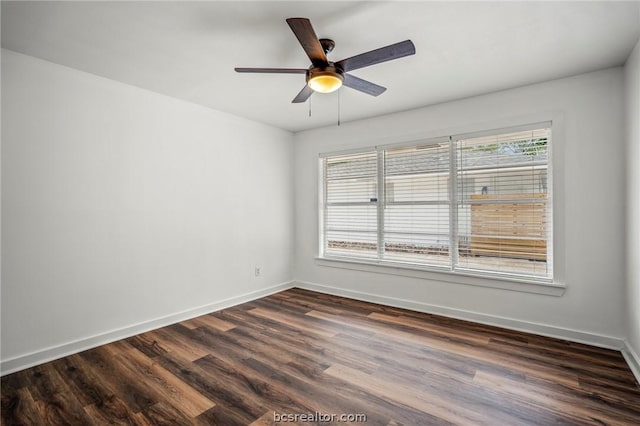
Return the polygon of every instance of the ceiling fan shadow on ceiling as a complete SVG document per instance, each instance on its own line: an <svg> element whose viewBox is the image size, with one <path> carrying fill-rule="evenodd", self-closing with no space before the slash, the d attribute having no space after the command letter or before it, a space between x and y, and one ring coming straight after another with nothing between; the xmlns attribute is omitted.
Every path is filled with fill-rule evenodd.
<svg viewBox="0 0 640 426"><path fill-rule="evenodd" d="M338 90L342 85L376 97L384 92L386 88L355 76L348 73L354 70L415 54L415 47L411 40L407 40L334 62L328 60L326 55L333 50L335 43L330 39L318 39L309 19L305 18L288 18L286 21L295 35L311 61L310 68L234 68L237 73L269 73L292 74L306 74L306 85L291 102L293 103L304 103L314 92L329 93Z"/></svg>

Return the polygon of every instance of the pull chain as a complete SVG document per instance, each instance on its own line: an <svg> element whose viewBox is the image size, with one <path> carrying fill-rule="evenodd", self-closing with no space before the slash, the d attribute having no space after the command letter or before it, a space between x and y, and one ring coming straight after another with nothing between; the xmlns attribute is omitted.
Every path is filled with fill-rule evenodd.
<svg viewBox="0 0 640 426"><path fill-rule="evenodd" d="M338 113L337 122L337 126L340 126L340 90L338 90L337 93L337 97L338 105L337 109Z"/></svg>
<svg viewBox="0 0 640 426"><path fill-rule="evenodd" d="M309 99L309 111L308 113L310 118L312 116L311 107L311 96Z"/></svg>

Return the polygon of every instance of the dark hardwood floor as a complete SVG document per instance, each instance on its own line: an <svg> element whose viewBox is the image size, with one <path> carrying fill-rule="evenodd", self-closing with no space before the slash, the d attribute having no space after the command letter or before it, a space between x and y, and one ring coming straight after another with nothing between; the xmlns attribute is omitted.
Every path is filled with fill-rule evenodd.
<svg viewBox="0 0 640 426"><path fill-rule="evenodd" d="M2 377L2 425L89 425L93 424L170 425L269 425L288 413L365 414L367 425L540 425L577 424L640 425L640 388L619 352L457 320L341 298L298 289L291 290L120 341ZM297 422L301 424L329 424L318 422Z"/></svg>

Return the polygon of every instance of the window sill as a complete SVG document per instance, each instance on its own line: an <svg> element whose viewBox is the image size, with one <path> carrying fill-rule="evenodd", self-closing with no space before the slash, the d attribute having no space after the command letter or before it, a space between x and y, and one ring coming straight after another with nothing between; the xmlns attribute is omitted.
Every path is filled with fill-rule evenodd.
<svg viewBox="0 0 640 426"><path fill-rule="evenodd" d="M565 285L541 279L540 280L516 277L487 276L470 272L453 272L448 270L422 267L416 265L397 263L386 261L369 261L361 259L335 258L329 257L315 257L315 263L320 266L339 268L375 273L394 275L465 285L469 285L493 288L522 292L554 296L562 296L566 289Z"/></svg>

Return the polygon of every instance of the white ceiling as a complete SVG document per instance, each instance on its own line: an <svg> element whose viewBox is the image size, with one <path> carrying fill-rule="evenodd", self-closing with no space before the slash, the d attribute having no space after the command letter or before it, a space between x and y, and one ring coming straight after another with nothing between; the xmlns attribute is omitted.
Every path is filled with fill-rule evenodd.
<svg viewBox="0 0 640 426"><path fill-rule="evenodd" d="M433 104L624 64L640 33L640 2L367 2L243 2L2 2L2 47L115 80L293 131L335 124L339 109L342 122ZM288 17L309 17L319 37L333 38L337 45L328 58L334 61L410 38L416 46L416 55L358 70L352 74L389 88L380 97L373 97L345 88L333 94L311 96L311 118L308 104L291 104L293 98L304 85L304 75L234 73L234 66L307 68L309 61L284 19Z"/></svg>

